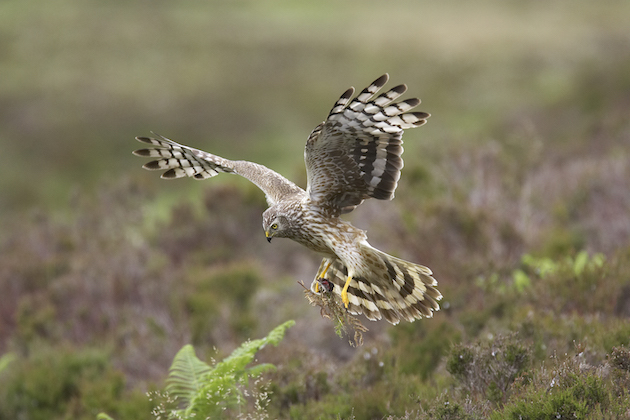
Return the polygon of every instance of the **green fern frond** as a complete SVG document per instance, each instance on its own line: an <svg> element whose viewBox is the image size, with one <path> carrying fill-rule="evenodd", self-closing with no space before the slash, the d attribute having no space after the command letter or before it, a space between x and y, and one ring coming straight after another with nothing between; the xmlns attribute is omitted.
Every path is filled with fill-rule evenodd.
<svg viewBox="0 0 630 420"><path fill-rule="evenodd" d="M277 346L283 339L287 329L295 325L295 320L289 320L275 328L262 340L266 340L265 344L271 344Z"/></svg>
<svg viewBox="0 0 630 420"><path fill-rule="evenodd" d="M193 399L195 395L203 386L205 377L212 369L209 365L197 358L194 349L192 345L185 345L176 355L170 368L167 383L166 390L171 396L176 397L181 401L188 403Z"/></svg>
<svg viewBox="0 0 630 420"><path fill-rule="evenodd" d="M247 370L247 373L249 377L256 377L266 372L273 371L276 369L275 365L268 363L264 363L252 367Z"/></svg>
<svg viewBox="0 0 630 420"><path fill-rule="evenodd" d="M166 390L170 397L176 397L183 408L174 411L170 414L172 418L186 419L193 418L214 418L223 414L227 409L247 404L240 387L248 383L249 378L256 377L276 367L271 364L262 364L246 369L247 365L253 361L257 352L268 344L278 345L283 338L287 329L295 324L295 321L287 321L274 329L264 338L243 343L240 347L234 350L231 355L215 366L211 366L197 358L192 345L186 345L176 355L168 374Z"/></svg>
<svg viewBox="0 0 630 420"><path fill-rule="evenodd" d="M223 374L233 372L249 373L244 368L253 361L256 353L268 344L273 344L275 347L284 337L286 330L295 324L295 321L290 320L273 329L267 336L261 339L253 340L245 342L238 348L234 350L230 356L216 366L214 370L214 374Z"/></svg>

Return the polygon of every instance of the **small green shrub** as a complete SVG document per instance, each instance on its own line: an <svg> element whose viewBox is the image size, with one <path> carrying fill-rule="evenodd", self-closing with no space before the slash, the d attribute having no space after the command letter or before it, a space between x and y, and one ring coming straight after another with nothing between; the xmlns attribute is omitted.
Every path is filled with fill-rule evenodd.
<svg viewBox="0 0 630 420"><path fill-rule="evenodd" d="M444 403L440 404L435 407L428 413L429 417L438 420L471 420L474 418L466 412L463 406L455 402L445 401Z"/></svg>
<svg viewBox="0 0 630 420"><path fill-rule="evenodd" d="M416 374L426 380L438 366L440 361L447 353L452 344L460 341L460 334L450 322L440 321L436 319L429 322L418 322L401 324L390 330L394 345L397 354L400 372L406 374Z"/></svg>
<svg viewBox="0 0 630 420"><path fill-rule="evenodd" d="M605 297L610 293L608 286L620 287L614 283L620 283L609 275L609 265L605 257L601 254L595 254L591 256L585 251L581 251L574 255L554 260L548 258L525 255L521 258L525 272L517 269L514 273L514 284L519 292L524 292L527 288L533 301L539 306L552 308L556 311L567 312L576 311L580 313L610 312L611 308Z"/></svg>
<svg viewBox="0 0 630 420"><path fill-rule="evenodd" d="M615 347L609 355L608 362L612 368L611 376L611 380L614 385L614 391L611 393L618 399L625 400L627 401L630 396L630 350L626 347Z"/></svg>
<svg viewBox="0 0 630 420"><path fill-rule="evenodd" d="M461 344L455 345L447 359L446 366L447 371L457 379L457 384L464 393L476 398L486 399L495 404L505 401L509 393L509 388L517 376L529 367L531 357L528 348L513 336L499 337L488 343L478 343L470 345Z"/></svg>
<svg viewBox="0 0 630 420"><path fill-rule="evenodd" d="M630 352L627 348L621 347L614 347L610 355L610 362L612 366L616 368L630 373Z"/></svg>
<svg viewBox="0 0 630 420"><path fill-rule="evenodd" d="M0 384L0 418L13 419L25 418L35 420L45 420L61 418L84 419L92 419L101 410L118 417L139 419L150 418L150 404L141 392L127 391L123 374L110 366L108 354L102 350L90 349L76 350L68 348L45 348L27 358L17 358L4 370Z"/></svg>
<svg viewBox="0 0 630 420"><path fill-rule="evenodd" d="M567 419L591 419L602 418L603 412L611 416L605 418L618 418L627 408L627 400L625 404L613 403L611 396L611 383L606 376L596 370L580 368L579 362L575 359L569 359L562 362L556 362L554 368L550 370L543 369L533 372L532 380L525 383L517 384L513 394L504 407L493 414L492 419L546 419L550 418Z"/></svg>

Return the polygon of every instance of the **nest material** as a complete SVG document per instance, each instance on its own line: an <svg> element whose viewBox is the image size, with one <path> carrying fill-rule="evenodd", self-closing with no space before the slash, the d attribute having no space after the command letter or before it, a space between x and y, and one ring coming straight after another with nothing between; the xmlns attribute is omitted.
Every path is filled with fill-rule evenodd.
<svg viewBox="0 0 630 420"><path fill-rule="evenodd" d="M353 339L349 339L350 345L354 347L362 346L363 342L363 333L369 330L361 323L357 317L348 312L338 296L329 291L330 290L321 284L319 288L322 292L318 294L313 292L300 281L299 284L305 289L304 293L306 298L312 306L318 306L322 317L331 320L335 323L335 331L338 336L342 338L346 336L350 337L352 335Z"/></svg>

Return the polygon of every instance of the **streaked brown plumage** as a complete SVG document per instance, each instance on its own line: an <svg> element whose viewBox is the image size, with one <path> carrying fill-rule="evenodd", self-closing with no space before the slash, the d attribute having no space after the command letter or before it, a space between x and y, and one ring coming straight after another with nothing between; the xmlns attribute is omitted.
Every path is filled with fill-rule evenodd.
<svg viewBox="0 0 630 420"><path fill-rule="evenodd" d="M153 147L134 151L135 155L158 158L144 165L149 170L166 170L162 178L193 177L197 179L209 178L221 172L237 174L249 179L265 193L269 207L263 214L263 228L269 241L274 237L288 237L325 257L310 288L319 294L321 280L327 280L352 314L364 314L371 320L385 319L394 324L403 319L410 321L431 315L440 308L436 302L442 298L430 269L386 254L370 246L365 232L338 217L353 210L367 198L392 200L403 166L402 130L423 125L430 114L419 112L407 112L421 103L418 98L392 103L407 90L406 85L399 85L380 95L375 96L390 77L386 74L376 80L353 99L354 88L348 89L334 105L326 120L316 127L307 140L305 154L308 184L306 191L265 166L245 161L233 161L176 143L163 137L156 138L136 137L140 141Z"/></svg>

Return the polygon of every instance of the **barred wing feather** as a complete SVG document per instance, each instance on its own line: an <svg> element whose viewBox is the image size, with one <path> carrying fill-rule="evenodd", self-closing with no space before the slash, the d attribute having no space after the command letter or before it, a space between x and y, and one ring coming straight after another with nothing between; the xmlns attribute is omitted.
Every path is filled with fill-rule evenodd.
<svg viewBox="0 0 630 420"><path fill-rule="evenodd" d="M422 126L430 115L423 112L407 112L419 105L420 100L414 98L394 103L408 88L404 85L399 85L375 97L390 77L386 74L376 80L353 99L354 88L348 89L334 105L327 119L313 130L307 141L305 151L308 185L307 190L312 200L323 206L328 206L337 213L349 213L365 199L370 198L392 200L403 166L402 153L402 134L405 129Z"/></svg>

